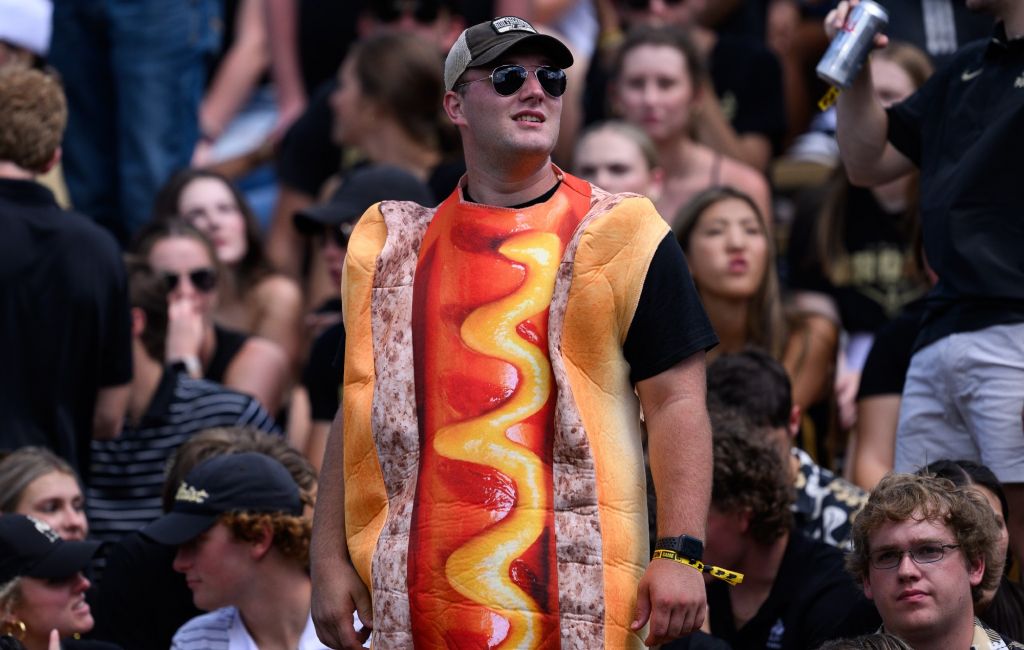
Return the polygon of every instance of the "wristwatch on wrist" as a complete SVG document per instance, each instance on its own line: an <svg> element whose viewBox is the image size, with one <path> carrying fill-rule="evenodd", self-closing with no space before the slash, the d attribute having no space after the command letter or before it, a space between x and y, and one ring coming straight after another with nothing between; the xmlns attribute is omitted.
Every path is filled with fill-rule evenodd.
<svg viewBox="0 0 1024 650"><path fill-rule="evenodd" d="M704 545L702 541L696 538L686 535L682 535L677 537L660 538L656 540L655 550L667 550L675 552L678 556L697 561L701 561L703 556Z"/></svg>
<svg viewBox="0 0 1024 650"><path fill-rule="evenodd" d="M168 366L172 369L178 372L182 372L194 378L202 378L202 366L197 356L186 356L173 360L169 361Z"/></svg>

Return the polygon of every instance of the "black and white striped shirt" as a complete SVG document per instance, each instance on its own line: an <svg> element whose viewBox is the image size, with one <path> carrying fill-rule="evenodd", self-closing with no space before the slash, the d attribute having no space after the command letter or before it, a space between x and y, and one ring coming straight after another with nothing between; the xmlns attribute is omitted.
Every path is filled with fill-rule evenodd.
<svg viewBox="0 0 1024 650"><path fill-rule="evenodd" d="M88 515L92 537L104 541L113 541L152 522L162 514L161 495L167 461L182 443L205 429L224 426L247 426L274 433L281 433L274 421L256 399L209 381L192 378L183 373L168 369L163 376L146 414L136 428L126 427L118 439L106 441L92 441L90 478L86 490Z"/></svg>

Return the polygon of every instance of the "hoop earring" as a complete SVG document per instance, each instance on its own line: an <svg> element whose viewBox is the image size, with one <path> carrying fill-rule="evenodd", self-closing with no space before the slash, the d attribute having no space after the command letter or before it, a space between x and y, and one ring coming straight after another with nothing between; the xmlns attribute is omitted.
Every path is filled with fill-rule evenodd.
<svg viewBox="0 0 1024 650"><path fill-rule="evenodd" d="M26 624L22 621L19 620L15 621L5 621L0 631L0 635L13 637L20 641L24 640L27 630Z"/></svg>

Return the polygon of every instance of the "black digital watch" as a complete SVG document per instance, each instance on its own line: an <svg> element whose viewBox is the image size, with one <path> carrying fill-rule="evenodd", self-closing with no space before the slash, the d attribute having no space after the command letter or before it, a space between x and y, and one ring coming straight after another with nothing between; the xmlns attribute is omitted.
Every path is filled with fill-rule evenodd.
<svg viewBox="0 0 1024 650"><path fill-rule="evenodd" d="M677 537L658 538L656 542L655 550L664 550L673 551L678 556L693 560L700 561L703 559L704 544L701 540L687 535L682 535Z"/></svg>

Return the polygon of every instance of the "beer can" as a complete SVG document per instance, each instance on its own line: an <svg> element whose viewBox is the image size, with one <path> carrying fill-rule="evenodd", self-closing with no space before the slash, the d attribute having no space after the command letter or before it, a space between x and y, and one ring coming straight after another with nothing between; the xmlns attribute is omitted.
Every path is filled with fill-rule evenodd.
<svg viewBox="0 0 1024 650"><path fill-rule="evenodd" d="M888 23L888 14L882 6L871 0L863 0L849 12L843 28L839 30L816 69L818 77L839 88L846 89L852 84L872 49L875 36L883 30Z"/></svg>

